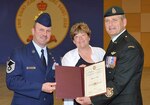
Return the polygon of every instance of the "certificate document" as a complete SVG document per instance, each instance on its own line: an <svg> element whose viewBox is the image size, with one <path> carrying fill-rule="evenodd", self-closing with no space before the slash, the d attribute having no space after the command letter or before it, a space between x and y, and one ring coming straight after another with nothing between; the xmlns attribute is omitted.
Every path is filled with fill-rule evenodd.
<svg viewBox="0 0 150 105"><path fill-rule="evenodd" d="M106 82L105 67L105 63L103 60L102 62L96 63L89 66L83 67L79 67L61 66L56 66L55 69L56 88L56 98L57 98L64 99L62 98L75 99L76 97L80 97L87 96L89 97L105 93L106 91Z"/></svg>
<svg viewBox="0 0 150 105"><path fill-rule="evenodd" d="M104 93L106 92L106 82L105 67L105 63L104 61L99 63L98 63L88 66L84 68L84 86L85 96L92 96Z"/></svg>

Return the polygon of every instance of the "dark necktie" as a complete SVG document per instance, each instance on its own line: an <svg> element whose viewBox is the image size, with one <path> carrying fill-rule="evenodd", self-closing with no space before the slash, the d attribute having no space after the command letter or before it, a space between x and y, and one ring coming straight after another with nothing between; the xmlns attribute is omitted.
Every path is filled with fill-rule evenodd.
<svg viewBox="0 0 150 105"><path fill-rule="evenodd" d="M44 67L46 68L46 60L44 54L44 50L42 48L41 52L42 52L41 56L41 60Z"/></svg>

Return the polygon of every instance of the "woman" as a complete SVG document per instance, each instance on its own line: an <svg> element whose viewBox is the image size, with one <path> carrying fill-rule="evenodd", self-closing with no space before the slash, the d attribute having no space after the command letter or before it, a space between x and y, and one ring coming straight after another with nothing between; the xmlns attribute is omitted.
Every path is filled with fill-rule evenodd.
<svg viewBox="0 0 150 105"><path fill-rule="evenodd" d="M102 48L98 47L93 47L89 44L91 35L91 31L88 26L87 24L83 23L77 23L75 24L71 27L70 34L73 42L76 46L78 48L73 49L66 53L62 59L62 65L65 66L80 66L84 67L91 64L101 61L102 61L104 56L105 52ZM76 103L76 105L78 105L75 101L72 100L74 99L64 99L64 105L74 105Z"/></svg>

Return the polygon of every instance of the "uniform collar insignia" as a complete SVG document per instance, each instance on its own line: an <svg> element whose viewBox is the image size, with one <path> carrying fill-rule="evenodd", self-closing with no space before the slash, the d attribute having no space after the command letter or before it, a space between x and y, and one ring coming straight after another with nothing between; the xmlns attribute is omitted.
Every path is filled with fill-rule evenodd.
<svg viewBox="0 0 150 105"><path fill-rule="evenodd" d="M32 50L33 55L35 52L35 50Z"/></svg>
<svg viewBox="0 0 150 105"><path fill-rule="evenodd" d="M116 40L115 42L112 42L116 44L117 44Z"/></svg>

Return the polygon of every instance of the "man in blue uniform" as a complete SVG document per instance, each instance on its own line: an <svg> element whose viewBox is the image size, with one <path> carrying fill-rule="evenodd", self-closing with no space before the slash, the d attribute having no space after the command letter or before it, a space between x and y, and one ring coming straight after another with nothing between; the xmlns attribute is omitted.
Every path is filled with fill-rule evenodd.
<svg viewBox="0 0 150 105"><path fill-rule="evenodd" d="M129 34L125 27L126 27L127 21L123 11L122 8L116 6L112 6L114 7L109 8L104 15L104 19L105 27L107 32L111 38L111 41L107 49L104 59L106 63L106 78L107 90L105 94L91 97L80 97L75 100L81 104L87 105L91 104L96 105L143 105L142 100L140 84L141 84L141 79L143 66L144 60L144 54L143 50L141 46L133 36Z"/></svg>
<svg viewBox="0 0 150 105"><path fill-rule="evenodd" d="M55 64L47 47L46 46L50 39L51 35L51 21L50 17L48 13L42 13L35 21L35 23L32 29L33 40L28 44L18 49L14 50L14 51L11 56L9 61L7 63L7 68L6 73L7 71L6 78L6 82L7 86L10 90L14 91L14 94L11 105L54 105L53 98L53 91L55 90L56 82L55 84L54 74L54 70L52 70L53 64Z"/></svg>

